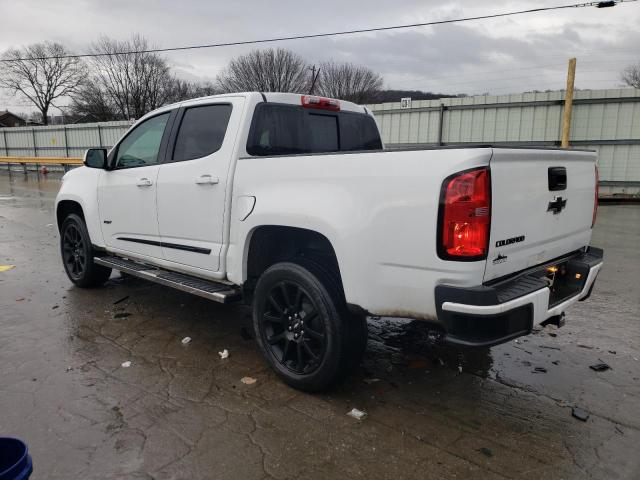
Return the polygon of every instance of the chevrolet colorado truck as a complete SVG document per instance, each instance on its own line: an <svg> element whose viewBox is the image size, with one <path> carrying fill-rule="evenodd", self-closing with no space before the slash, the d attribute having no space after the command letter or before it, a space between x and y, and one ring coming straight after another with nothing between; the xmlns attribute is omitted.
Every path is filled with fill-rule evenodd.
<svg viewBox="0 0 640 480"><path fill-rule="evenodd" d="M366 315L390 316L429 321L442 340L460 345L489 347L530 333L536 323L561 322L566 308L589 296L602 263L603 250L589 246L597 208L596 153L584 150L478 147L385 150L372 113L364 106L316 96L255 92L206 97L163 107L141 118L110 150L92 148L85 153L84 165L65 174L55 207L63 265L70 280L81 288L105 284L113 269L220 302L244 301L252 306L256 341L271 367L290 385L309 392L324 389L360 361L367 339Z"/></svg>

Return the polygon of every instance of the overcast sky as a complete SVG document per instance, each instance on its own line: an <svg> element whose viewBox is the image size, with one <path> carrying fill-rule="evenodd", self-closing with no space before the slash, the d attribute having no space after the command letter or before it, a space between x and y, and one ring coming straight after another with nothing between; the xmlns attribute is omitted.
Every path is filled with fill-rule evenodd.
<svg viewBox="0 0 640 480"><path fill-rule="evenodd" d="M396 31L284 42L271 44L294 50L312 62L332 59L363 64L382 74L387 88L414 89L447 93L512 93L535 89L559 89L564 88L567 58L575 55L578 60L576 88L610 88L620 86L619 73L627 64L640 62L640 2L621 4L608 9L586 8L561 10L502 18ZM100 33L123 40L135 32L145 36L154 45L164 47L223 42L430 21L573 3L575 0L508 1L362 0L285 1L251 0L222 1L216 0L113 0L101 1L79 0L0 0L0 50L47 40L61 42L76 52L83 52ZM212 80L232 57L248 52L253 47L244 46L171 53L166 55L179 77L190 79ZM0 96L0 109L25 110L20 99Z"/></svg>

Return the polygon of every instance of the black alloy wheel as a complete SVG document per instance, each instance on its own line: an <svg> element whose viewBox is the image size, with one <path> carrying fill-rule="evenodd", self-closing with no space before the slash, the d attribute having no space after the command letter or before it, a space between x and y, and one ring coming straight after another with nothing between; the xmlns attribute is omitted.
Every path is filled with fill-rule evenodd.
<svg viewBox="0 0 640 480"><path fill-rule="evenodd" d="M273 355L285 368L296 374L309 374L319 367L324 357L326 350L326 333L324 323L321 319L319 309L310 295L299 283L291 281L282 281L273 286L264 300L265 304L262 315L266 344Z"/></svg>
<svg viewBox="0 0 640 480"><path fill-rule="evenodd" d="M78 280L82 278L86 270L87 260L88 255L87 248L78 227L75 223L69 223L63 233L62 244L62 251L63 259L67 272L72 280Z"/></svg>
<svg viewBox="0 0 640 480"><path fill-rule="evenodd" d="M84 221L82 217L76 214L69 214L63 221L60 231L60 247L63 264L68 277L74 284L80 287L85 288L98 286L103 284L109 279L111 272L111 268L105 267L94 263L94 249Z"/></svg>
<svg viewBox="0 0 640 480"><path fill-rule="evenodd" d="M260 276L253 294L253 320L257 343L274 371L289 385L300 390L311 392L323 390L342 378L350 369L355 352L353 345L358 345L350 327L350 317L341 288L335 277L317 263L304 258L296 258L291 261L285 261L272 265Z"/></svg>

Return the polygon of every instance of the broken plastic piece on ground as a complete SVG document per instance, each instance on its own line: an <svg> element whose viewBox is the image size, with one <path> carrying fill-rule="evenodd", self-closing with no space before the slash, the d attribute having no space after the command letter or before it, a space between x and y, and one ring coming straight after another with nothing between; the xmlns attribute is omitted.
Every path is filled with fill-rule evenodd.
<svg viewBox="0 0 640 480"><path fill-rule="evenodd" d="M187 336L181 340L181 342L184 346L185 345L189 344L191 341L192 340L191 337Z"/></svg>
<svg viewBox="0 0 640 480"><path fill-rule="evenodd" d="M15 265L0 265L0 272L4 272L12 269L15 268Z"/></svg>
<svg viewBox="0 0 640 480"><path fill-rule="evenodd" d="M366 378L362 380L364 383L369 384L375 383L380 381L380 379L378 378Z"/></svg>
<svg viewBox="0 0 640 480"><path fill-rule="evenodd" d="M367 413L358 409L354 408L352 410L347 413L347 415L358 420L362 420L366 418L367 417Z"/></svg>
<svg viewBox="0 0 640 480"><path fill-rule="evenodd" d="M116 305L125 301L129 298L129 295L128 295L124 297L119 299L112 303L115 305Z"/></svg>
<svg viewBox="0 0 640 480"><path fill-rule="evenodd" d="M218 352L219 355L221 359L225 359L229 357L229 353L227 349L225 349L223 350Z"/></svg>
<svg viewBox="0 0 640 480"><path fill-rule="evenodd" d="M255 378L246 376L241 379L241 381L243 384L250 385L254 384L258 381Z"/></svg>
<svg viewBox="0 0 640 480"><path fill-rule="evenodd" d="M123 368L128 368L130 367L132 362L130 361L126 361L121 364L122 369Z"/></svg>
<svg viewBox="0 0 640 480"><path fill-rule="evenodd" d="M590 416L588 412L578 407L573 407L572 410L572 416L584 422L586 422L589 417Z"/></svg>
<svg viewBox="0 0 640 480"><path fill-rule="evenodd" d="M589 368L597 372L601 372L609 370L611 367L607 364L603 362L602 363L598 363L593 365L590 365Z"/></svg>
<svg viewBox="0 0 640 480"><path fill-rule="evenodd" d="M49 223L51 224L47 224L46 227L53 227L53 224Z"/></svg>

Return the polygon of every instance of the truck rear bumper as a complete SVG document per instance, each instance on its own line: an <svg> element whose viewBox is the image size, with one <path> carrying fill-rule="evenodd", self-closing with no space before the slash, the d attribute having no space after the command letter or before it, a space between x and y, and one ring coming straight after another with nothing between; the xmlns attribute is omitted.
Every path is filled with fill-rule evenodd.
<svg viewBox="0 0 640 480"><path fill-rule="evenodd" d="M525 271L507 279L476 287L465 288L446 285L438 285L435 290L435 296L438 319L446 331L445 341L466 346L493 346L523 335L531 333L533 326L562 313L575 302L588 298L602 265L603 253L602 249L591 247L586 251L573 254Z"/></svg>

